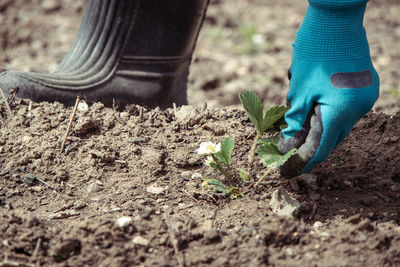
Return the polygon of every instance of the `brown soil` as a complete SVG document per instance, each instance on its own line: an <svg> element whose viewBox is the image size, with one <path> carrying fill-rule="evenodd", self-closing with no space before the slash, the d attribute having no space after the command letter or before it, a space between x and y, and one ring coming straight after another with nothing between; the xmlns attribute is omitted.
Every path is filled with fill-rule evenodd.
<svg viewBox="0 0 400 267"><path fill-rule="evenodd" d="M314 173L317 177L317 187L282 178L275 172L257 188L252 187L252 182L239 185L245 196L232 200L216 192L202 189L202 177L215 177L196 152L201 141L220 141L227 135L235 140L233 166L246 168L247 154L254 136L254 129L243 111L237 107L237 93L244 89L253 89L267 105L284 103L287 90L286 71L290 63L290 46L305 9L305 1L220 0L213 2L198 44L192 68L189 94L191 106L176 110L151 110L133 105L121 111L95 104L86 109L78 110L64 151L59 150L73 109L57 103L31 103L18 100L12 106L12 116L1 104L0 156L0 266L161 266L177 266L183 262L189 266L398 266L400 262L400 169L397 161L400 157L400 115L395 91L388 88L398 88L399 40L400 33L398 21L399 7L396 1L372 1L367 12L367 27L374 61L382 80L382 93L375 110L361 120L350 135ZM51 70L67 50L84 5L81 1L0 1L1 68L46 71ZM271 210L270 199L277 190L285 190L302 204L295 218L279 217ZM253 47L244 37L254 29L256 24L256 32L266 36L266 47ZM127 227L118 227L114 222L123 215L134 219ZM260 177L265 170L258 163L252 172ZM209 103L208 108L203 107L205 100Z"/></svg>

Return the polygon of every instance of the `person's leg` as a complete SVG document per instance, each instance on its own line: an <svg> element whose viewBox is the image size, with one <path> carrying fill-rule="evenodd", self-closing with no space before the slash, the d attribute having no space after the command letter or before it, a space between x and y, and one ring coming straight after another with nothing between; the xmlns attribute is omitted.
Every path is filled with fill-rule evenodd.
<svg viewBox="0 0 400 267"><path fill-rule="evenodd" d="M13 71L6 71L0 75L0 87L5 91L9 91L16 83L18 90L15 97L27 98L37 101L58 101L71 106L78 95L90 102L100 101L108 105L114 104L123 105L131 103L142 104L152 107L169 107L174 101L178 106L187 103L186 96L186 85L189 65L199 30L201 26L209 0L171 0L167 1L159 0L89 0L80 28L70 51L61 62L55 72L50 74L28 73Z"/></svg>

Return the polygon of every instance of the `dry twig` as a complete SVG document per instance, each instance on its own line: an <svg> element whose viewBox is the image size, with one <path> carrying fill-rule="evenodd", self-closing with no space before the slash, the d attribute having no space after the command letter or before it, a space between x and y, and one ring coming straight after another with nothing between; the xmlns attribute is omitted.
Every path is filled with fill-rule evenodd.
<svg viewBox="0 0 400 267"><path fill-rule="evenodd" d="M61 152L65 151L64 150L65 144L73 122L77 109L78 105L80 101L80 97L78 95L77 97L73 112L71 116L70 121L67 128L63 141L61 147Z"/></svg>
<svg viewBox="0 0 400 267"><path fill-rule="evenodd" d="M196 202L198 203L200 201L196 199L193 195L189 194L190 193L183 189L179 190L187 195Z"/></svg>
<svg viewBox="0 0 400 267"><path fill-rule="evenodd" d="M177 116L177 106L175 102L173 102L173 107L175 119Z"/></svg>
<svg viewBox="0 0 400 267"><path fill-rule="evenodd" d="M38 253L40 246L41 242L41 238L39 237L37 240L37 241L34 251L32 255L32 259L33 261L36 257Z"/></svg>
<svg viewBox="0 0 400 267"><path fill-rule="evenodd" d="M0 87L0 92L3 98L4 98L5 104L7 108L9 115L10 116L12 116L12 111L10 106L8 102L8 100L5 95L2 89Z"/></svg>

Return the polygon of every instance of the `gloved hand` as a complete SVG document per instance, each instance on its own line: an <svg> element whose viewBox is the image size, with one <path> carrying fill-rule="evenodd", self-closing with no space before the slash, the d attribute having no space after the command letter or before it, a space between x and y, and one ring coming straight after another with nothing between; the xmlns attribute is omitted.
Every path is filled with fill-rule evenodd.
<svg viewBox="0 0 400 267"><path fill-rule="evenodd" d="M367 0L309 0L309 6L303 23L298 32L294 47L292 62L289 72L290 86L288 97L288 101L291 107L285 116L288 127L281 132L280 150L283 154L293 148L297 148L296 156L291 158L281 169L281 174L286 177L292 177L310 170L328 157L332 150L344 140L359 119L363 117L373 106L379 95L379 78L371 62L366 34L362 24Z"/></svg>

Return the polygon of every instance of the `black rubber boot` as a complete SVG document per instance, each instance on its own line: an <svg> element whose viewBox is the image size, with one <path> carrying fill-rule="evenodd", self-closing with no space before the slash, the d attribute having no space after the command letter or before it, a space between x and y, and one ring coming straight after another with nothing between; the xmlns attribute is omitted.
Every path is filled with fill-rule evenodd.
<svg viewBox="0 0 400 267"><path fill-rule="evenodd" d="M89 102L95 102L100 101L109 106L113 104L120 106L132 103L145 105L151 107L169 107L174 101L178 106L187 103L186 85L190 61L195 44L205 13L209 0L89 0L81 25L71 49L61 62L55 72L49 74L29 73L14 71L6 71L0 75L0 87L7 92L16 84L18 90L15 96L19 98L28 98L34 101L58 101L67 105L73 105L78 95Z"/></svg>

